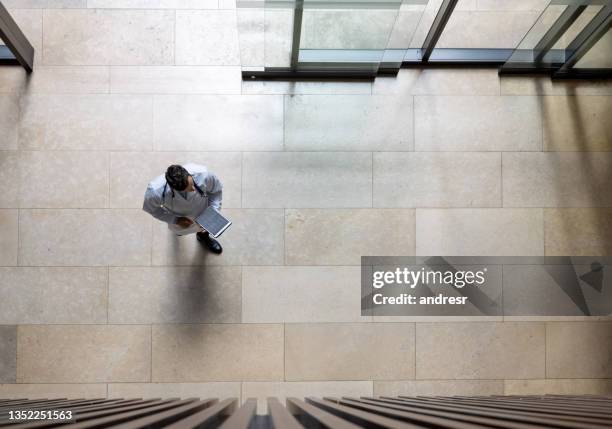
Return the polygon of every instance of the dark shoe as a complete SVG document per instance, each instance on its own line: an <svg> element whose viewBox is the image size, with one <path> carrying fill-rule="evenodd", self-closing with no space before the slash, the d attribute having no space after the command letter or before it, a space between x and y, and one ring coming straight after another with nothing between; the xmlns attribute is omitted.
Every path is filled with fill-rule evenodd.
<svg viewBox="0 0 612 429"><path fill-rule="evenodd" d="M198 232L196 235L198 241L202 243L212 252L216 254L221 254L223 249L219 242L215 239L211 238L208 232Z"/></svg>

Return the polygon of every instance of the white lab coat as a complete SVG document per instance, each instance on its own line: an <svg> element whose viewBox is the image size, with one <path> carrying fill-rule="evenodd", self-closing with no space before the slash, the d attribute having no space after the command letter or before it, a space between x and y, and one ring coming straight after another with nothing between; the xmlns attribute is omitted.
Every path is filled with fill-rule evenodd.
<svg viewBox="0 0 612 429"><path fill-rule="evenodd" d="M169 229L179 235L185 235L195 233L202 230L195 222L189 228L182 228L175 223L179 217L186 217L193 220L203 212L209 205L217 210L221 210L222 196L222 183L217 177L203 166L194 164L187 164L182 166L192 175L195 184L203 191L202 195L197 191L185 193L172 190L166 183L165 175L160 175L150 182L145 193L143 209L157 219L167 223Z"/></svg>

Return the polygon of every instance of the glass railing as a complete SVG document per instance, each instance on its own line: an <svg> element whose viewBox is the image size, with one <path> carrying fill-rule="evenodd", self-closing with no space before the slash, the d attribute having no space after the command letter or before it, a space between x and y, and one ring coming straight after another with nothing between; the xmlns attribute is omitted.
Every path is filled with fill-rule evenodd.
<svg viewBox="0 0 612 429"><path fill-rule="evenodd" d="M612 53L609 28L612 11L612 0L307 0L238 0L238 23L243 69L247 75L251 71L280 76L318 75L325 76L374 76L381 73L396 72L403 65L460 64L488 64L502 66L501 72L566 72L581 69L604 71L609 70Z"/></svg>

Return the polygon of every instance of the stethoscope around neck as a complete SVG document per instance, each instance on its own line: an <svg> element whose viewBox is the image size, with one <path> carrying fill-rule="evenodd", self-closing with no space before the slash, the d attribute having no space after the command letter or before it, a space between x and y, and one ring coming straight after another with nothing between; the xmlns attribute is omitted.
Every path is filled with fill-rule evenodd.
<svg viewBox="0 0 612 429"><path fill-rule="evenodd" d="M165 205L165 198L167 190L169 186L167 180L162 191L160 208L165 211L168 212L173 213L173 210L172 210ZM193 185L197 192L204 198L206 197L206 192L201 189L196 183L194 179L193 181ZM174 198L175 197L175 193L174 188L170 187L171 190L172 202ZM191 176L192 178L193 180L193 176ZM173 205L173 201L172 203L172 207Z"/></svg>

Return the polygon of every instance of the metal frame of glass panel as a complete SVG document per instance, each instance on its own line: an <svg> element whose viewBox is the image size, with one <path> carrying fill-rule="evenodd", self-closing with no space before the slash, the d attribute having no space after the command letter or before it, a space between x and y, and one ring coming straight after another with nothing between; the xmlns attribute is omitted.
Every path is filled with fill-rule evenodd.
<svg viewBox="0 0 612 429"><path fill-rule="evenodd" d="M309 78L372 79L379 74L396 74L400 67L424 68L429 67L499 67L499 74L548 74L555 78L612 78L612 69L580 69L573 66L609 31L612 20L612 0L552 0L550 4L565 5L566 9L552 24L533 48L518 53L529 60L517 62L510 61L520 49L435 48L459 0L443 0L439 9L421 47L395 50L387 49L384 55L392 60L381 59L378 69L374 71L366 68L352 68L351 64L375 62L375 53L367 50L338 50L322 49L300 50L300 42L302 31L304 0L295 0L293 23L293 41L291 55L291 67L267 67L263 70L253 71L243 70L243 79L290 79ZM590 5L601 5L601 9L568 45L565 49L553 48L557 42Z"/></svg>
<svg viewBox="0 0 612 429"><path fill-rule="evenodd" d="M549 74L554 78L612 78L612 69L605 68L597 69L582 69L573 67L609 30L612 22L612 0L555 0L554 4L567 6L564 11L552 25L533 50L525 50L522 55L526 57L531 56L531 61L517 61L509 60L500 68L500 74L514 74L537 73ZM552 48L556 43L576 21L583 13L587 7L597 5L602 7L597 13L580 31L564 49Z"/></svg>
<svg viewBox="0 0 612 429"><path fill-rule="evenodd" d="M33 71L34 49L2 3L0 1L0 38L7 46L0 46L0 65L21 65L29 72Z"/></svg>

